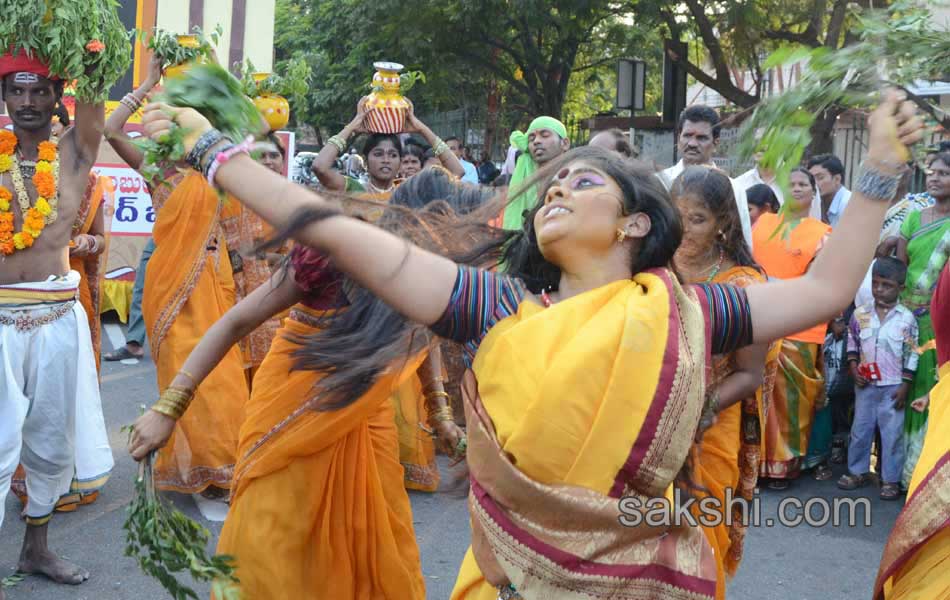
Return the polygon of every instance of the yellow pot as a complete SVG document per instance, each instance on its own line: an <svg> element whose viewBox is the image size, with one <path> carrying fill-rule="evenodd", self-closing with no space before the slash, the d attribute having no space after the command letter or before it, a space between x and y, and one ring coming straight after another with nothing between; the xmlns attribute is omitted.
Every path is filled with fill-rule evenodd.
<svg viewBox="0 0 950 600"><path fill-rule="evenodd" d="M184 34L186 35L177 35L176 39L179 45L179 46L187 48L199 48L199 43L198 39L196 35Z"/></svg>
<svg viewBox="0 0 950 600"><path fill-rule="evenodd" d="M268 124L272 132L283 128L289 123L290 109L288 101L283 96L268 94L264 94L253 98L253 102Z"/></svg>

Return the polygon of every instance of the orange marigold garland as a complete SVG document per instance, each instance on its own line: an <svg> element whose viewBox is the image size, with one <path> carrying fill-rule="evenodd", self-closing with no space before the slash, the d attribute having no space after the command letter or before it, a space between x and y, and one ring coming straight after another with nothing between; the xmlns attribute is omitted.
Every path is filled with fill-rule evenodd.
<svg viewBox="0 0 950 600"><path fill-rule="evenodd" d="M59 163L57 146L54 142L46 141L39 144L38 151L38 160L32 181L37 191L37 201L31 205L15 153L18 141L15 135L8 130L0 130L0 174L10 172L23 221L21 231L15 233L14 216L10 205L14 194L4 186L0 185L0 254L9 255L16 251L30 248L46 226L57 220Z"/></svg>

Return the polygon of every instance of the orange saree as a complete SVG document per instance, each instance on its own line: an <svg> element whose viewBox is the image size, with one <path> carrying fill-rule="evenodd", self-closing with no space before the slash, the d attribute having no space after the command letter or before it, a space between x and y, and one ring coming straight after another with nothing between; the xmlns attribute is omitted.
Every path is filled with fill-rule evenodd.
<svg viewBox="0 0 950 600"><path fill-rule="evenodd" d="M234 303L234 285L226 247L219 225L220 199L199 174L193 173L181 180L159 210L153 230L156 249L148 263L142 309L153 359L156 364L159 391L168 386L203 335ZM155 477L158 488L196 494L209 487L230 488L239 430L248 396L248 391L240 352L234 347L196 390L195 398L184 416L179 420L169 441L157 454Z"/></svg>
<svg viewBox="0 0 950 600"><path fill-rule="evenodd" d="M272 271L266 259L244 256L244 252L269 236L273 232L257 214L234 201L228 201L222 209L221 218L221 226L224 231L233 268L238 260L241 264L233 273L235 288L235 304L271 279ZM243 357L245 369L256 369L261 364L280 325L280 320L275 317L268 320L239 342L239 346Z"/></svg>
<svg viewBox="0 0 950 600"><path fill-rule="evenodd" d="M425 590L408 497L404 489L393 406L389 399L394 388L415 374L421 355L383 376L366 395L347 407L331 411L316 411L314 387L321 375L310 371L292 370L297 345L286 337L316 332L316 312L297 304L279 332L257 374L241 431L231 507L218 544L218 552L235 556L243 597L276 600L323 598L338 600L424 600Z"/></svg>
<svg viewBox="0 0 950 600"><path fill-rule="evenodd" d="M90 181L76 221L73 227L73 236L89 233L97 217L101 212L104 225L104 249L99 255L86 257L70 257L70 268L80 273L82 280L79 290L79 299L87 315L98 370L101 362L101 339L100 292L105 273L110 239L111 223L114 207L114 187L109 177L98 177L90 172Z"/></svg>
<svg viewBox="0 0 950 600"><path fill-rule="evenodd" d="M709 494L698 492L700 498L709 495L717 499L720 507L731 508L725 505L726 490L731 490L731 497L752 500L758 477L761 437L761 418L764 406L768 406L777 367L774 357L766 363L763 385L755 394L721 412L713 426L705 432L699 445L694 447L695 483L701 488L708 490ZM703 527L708 539L714 550L717 563L717 598L725 598L725 585L727 578L734 576L742 557L746 528L739 511L729 526L724 520L714 527ZM748 267L736 267L718 275L713 282L743 287L765 281L765 277L755 269ZM735 371L735 354L713 356L707 382L709 389L713 389Z"/></svg>

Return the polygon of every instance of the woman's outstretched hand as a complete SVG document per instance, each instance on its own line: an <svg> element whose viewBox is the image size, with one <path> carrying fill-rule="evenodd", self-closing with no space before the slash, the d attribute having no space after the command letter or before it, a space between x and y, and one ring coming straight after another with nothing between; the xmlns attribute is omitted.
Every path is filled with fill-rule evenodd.
<svg viewBox="0 0 950 600"><path fill-rule="evenodd" d="M174 429L176 421L170 417L152 410L148 410L138 418L132 427L132 431L128 445L129 452L134 460L140 461L152 451L161 448L166 444Z"/></svg>
<svg viewBox="0 0 950 600"><path fill-rule="evenodd" d="M923 120L917 115L917 107L913 102L905 100L904 95L893 89L886 89L882 95L882 101L869 117L870 138L869 142L868 159L885 166L892 166L897 170L912 157L908 148L922 139L924 128Z"/></svg>
<svg viewBox="0 0 950 600"><path fill-rule="evenodd" d="M153 141L161 141L177 125L185 130L184 146L186 154L191 151L201 135L212 128L210 122L194 109L174 107L164 103L151 103L144 108L143 123L145 132Z"/></svg>

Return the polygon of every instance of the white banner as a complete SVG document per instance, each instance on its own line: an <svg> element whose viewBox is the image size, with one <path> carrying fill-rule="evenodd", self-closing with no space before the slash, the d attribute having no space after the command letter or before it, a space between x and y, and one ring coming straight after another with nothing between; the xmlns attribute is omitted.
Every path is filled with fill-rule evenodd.
<svg viewBox="0 0 950 600"><path fill-rule="evenodd" d="M114 236L146 236L150 235L156 216L152 206L151 198L143 177L136 171L126 166L114 165L95 165L94 170L97 174L111 178L115 188L115 206L111 231Z"/></svg>

